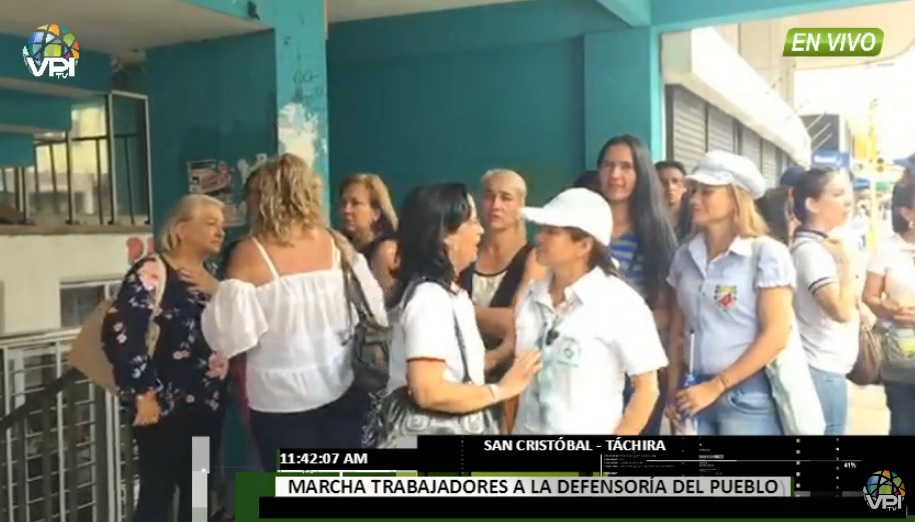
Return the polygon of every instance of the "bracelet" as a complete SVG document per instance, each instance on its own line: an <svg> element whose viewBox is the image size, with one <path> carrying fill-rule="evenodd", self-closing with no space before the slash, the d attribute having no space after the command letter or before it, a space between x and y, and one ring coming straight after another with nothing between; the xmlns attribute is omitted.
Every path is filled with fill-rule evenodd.
<svg viewBox="0 0 915 522"><path fill-rule="evenodd" d="M487 387L495 401L498 402L501 400L501 391L500 387L496 384L488 384Z"/></svg>

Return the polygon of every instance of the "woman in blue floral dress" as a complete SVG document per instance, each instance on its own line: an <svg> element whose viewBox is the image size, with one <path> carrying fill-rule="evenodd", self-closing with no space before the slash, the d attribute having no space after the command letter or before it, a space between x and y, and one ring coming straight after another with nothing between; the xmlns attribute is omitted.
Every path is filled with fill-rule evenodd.
<svg viewBox="0 0 915 522"><path fill-rule="evenodd" d="M196 436L210 437L210 466L216 466L224 412L226 360L214 354L200 332L200 315L218 284L206 259L219 252L224 237L222 203L206 196L192 195L182 199L166 222L161 243L163 253L139 259L127 273L114 303L103 323L102 340L105 353L112 364L123 413L133 425L133 435L137 445L140 489L134 522L163 522L168 519L176 489L180 493L178 522L191 522L191 439Z"/></svg>

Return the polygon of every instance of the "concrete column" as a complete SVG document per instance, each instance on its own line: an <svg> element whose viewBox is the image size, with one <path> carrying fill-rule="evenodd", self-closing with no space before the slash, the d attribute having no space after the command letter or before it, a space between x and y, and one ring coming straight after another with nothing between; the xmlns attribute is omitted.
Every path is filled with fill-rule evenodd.
<svg viewBox="0 0 915 522"><path fill-rule="evenodd" d="M632 134L645 141L655 159L660 159L664 152L663 135L663 86L660 67L660 39L657 31L649 26L630 29L588 34L584 35L584 107L585 163L593 168L600 148L607 139L617 135Z"/></svg>
<svg viewBox="0 0 915 522"><path fill-rule="evenodd" d="M258 16L271 30L202 42L187 43L149 50L146 59L147 89L149 100L154 203L153 216L154 225L160 225L167 211L180 196L188 192L188 162L200 161L224 162L231 172L234 202L240 202L243 176L261 155L271 156L283 152L295 153L310 162L325 176L328 171L324 1L320 0L301 0L296 2L259 2Z"/></svg>

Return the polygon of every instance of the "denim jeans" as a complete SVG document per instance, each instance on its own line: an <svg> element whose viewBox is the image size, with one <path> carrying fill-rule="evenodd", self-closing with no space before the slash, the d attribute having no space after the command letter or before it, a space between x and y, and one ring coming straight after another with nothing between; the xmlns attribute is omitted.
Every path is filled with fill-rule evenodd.
<svg viewBox="0 0 915 522"><path fill-rule="evenodd" d="M697 419L698 435L736 435L757 436L784 435L768 379L763 370L722 394L714 403L698 414ZM700 377L700 382L708 381L714 376Z"/></svg>
<svg viewBox="0 0 915 522"><path fill-rule="evenodd" d="M821 370L810 367L810 371L812 378L825 420L825 435L845 435L847 428L848 410L849 406L847 381L845 375Z"/></svg>
<svg viewBox="0 0 915 522"><path fill-rule="evenodd" d="M911 436L915 435L915 385L898 383L885 383L886 402L890 413L890 424L889 435Z"/></svg>

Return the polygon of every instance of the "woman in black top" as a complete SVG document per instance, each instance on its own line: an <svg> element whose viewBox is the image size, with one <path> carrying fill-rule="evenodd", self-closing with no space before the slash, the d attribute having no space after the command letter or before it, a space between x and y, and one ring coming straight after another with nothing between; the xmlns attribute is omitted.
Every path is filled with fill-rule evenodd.
<svg viewBox="0 0 915 522"><path fill-rule="evenodd" d="M526 240L526 229L520 213L525 201L527 189L524 179L516 172L503 169L496 169L485 173L481 181L482 187L481 216L484 224L485 232L476 261L461 273L459 279L460 285L470 296L475 305L476 319L487 350L485 365L488 382L497 382L511 362L514 351L514 325L513 304L530 281L543 276L543 270L536 261L531 247Z"/></svg>
<svg viewBox="0 0 915 522"><path fill-rule="evenodd" d="M352 244L366 259L375 277L387 294L394 282L393 274L396 267L396 243L394 236L398 223L386 185L378 175L364 173L354 175L348 178L341 184L339 192L339 207L343 233Z"/></svg>

